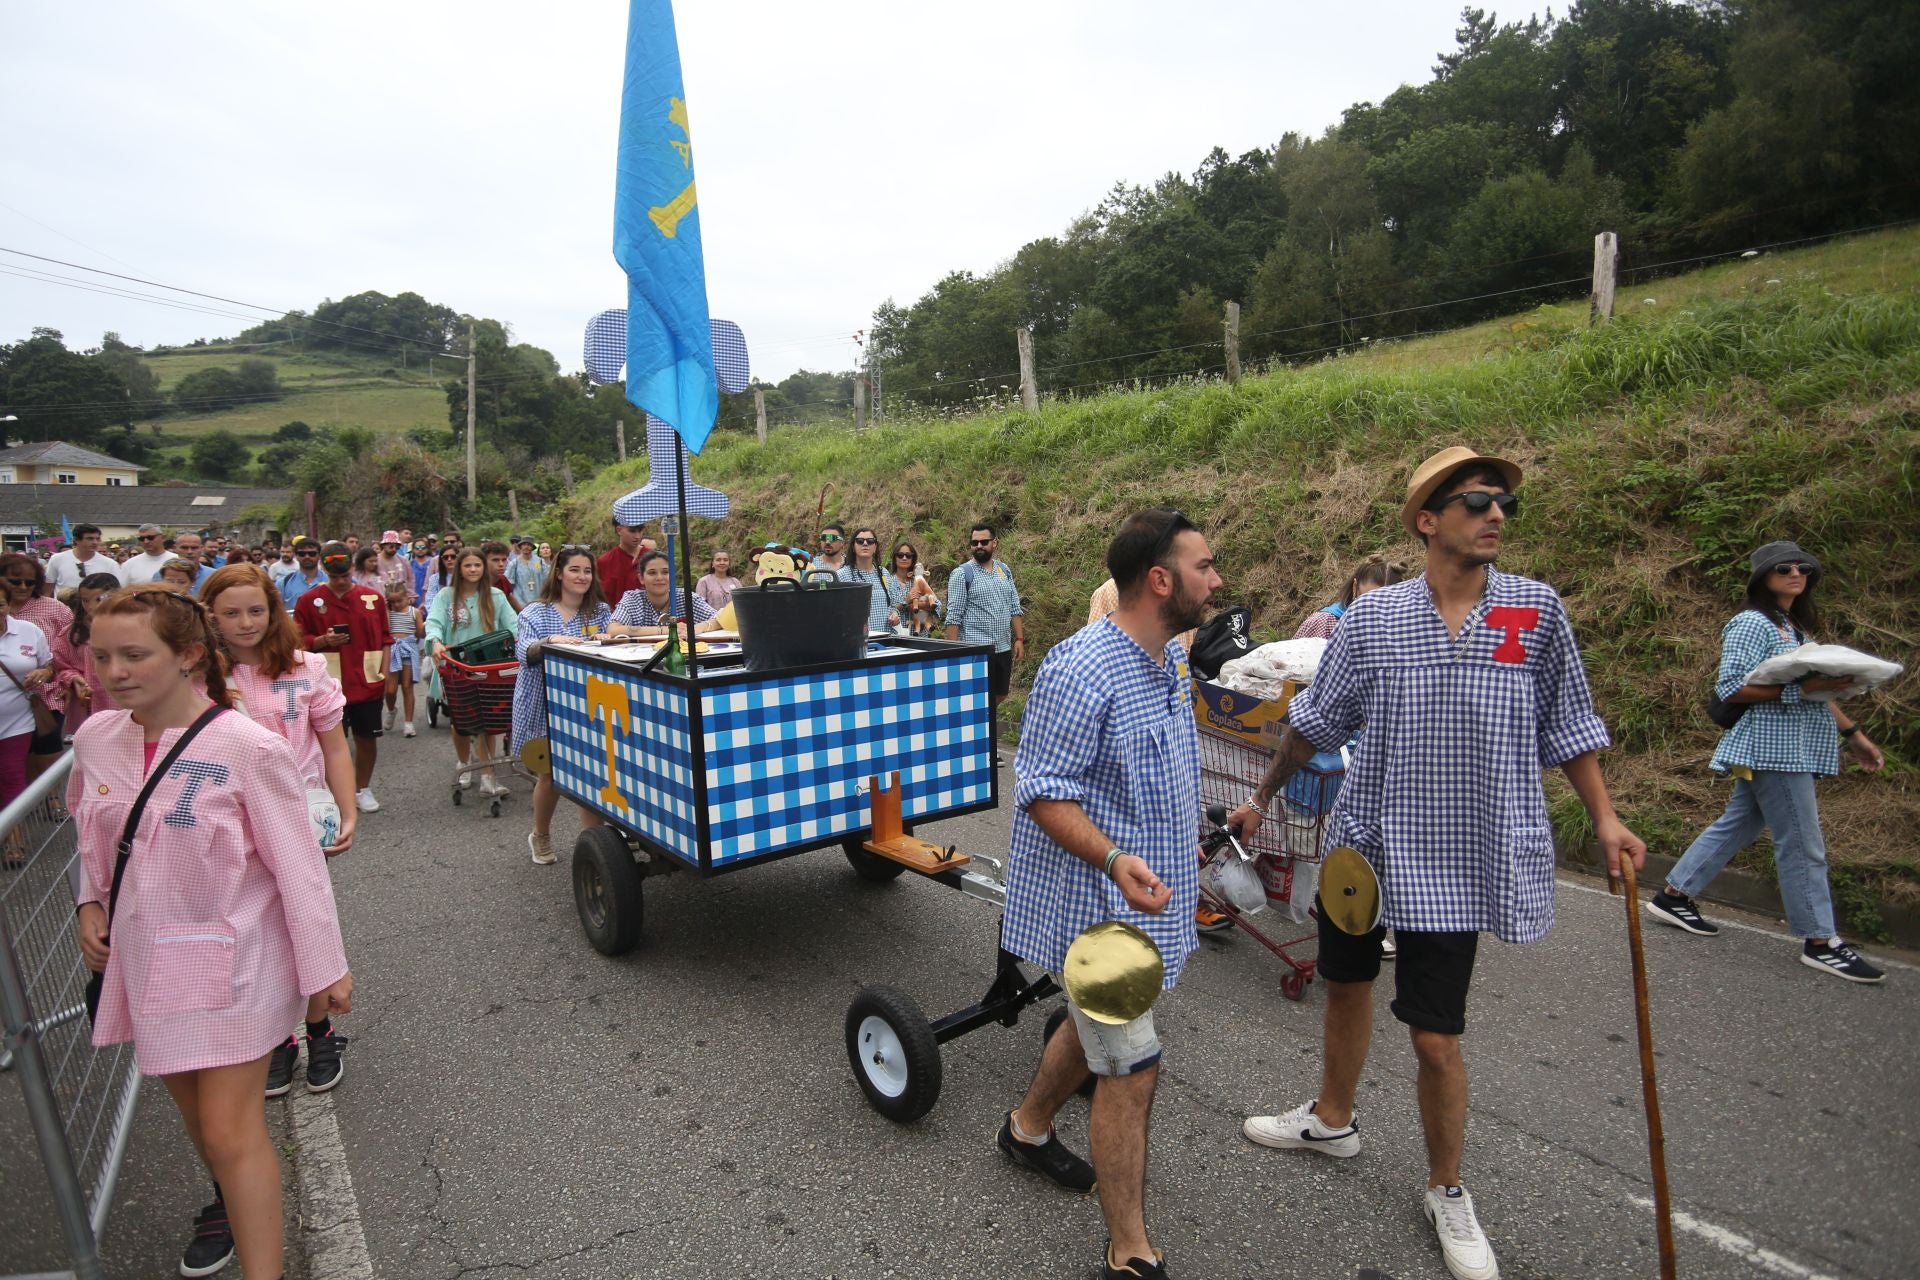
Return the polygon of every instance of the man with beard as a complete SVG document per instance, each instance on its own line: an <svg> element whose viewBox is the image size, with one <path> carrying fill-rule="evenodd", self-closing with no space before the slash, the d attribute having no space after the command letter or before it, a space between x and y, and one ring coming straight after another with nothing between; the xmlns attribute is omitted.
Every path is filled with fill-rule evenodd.
<svg viewBox="0 0 1920 1280"><path fill-rule="evenodd" d="M994 650L989 663L989 691L994 713L993 723L996 742L998 735L998 708L1008 695L1013 664L1025 655L1023 611L1011 568L995 558L998 545L997 534L991 524L975 523L970 532L970 558L953 571L949 579L945 639L991 644ZM996 746L995 767L1002 763Z"/></svg>
<svg viewBox="0 0 1920 1280"><path fill-rule="evenodd" d="M1027 702L1016 762L1016 791L1002 945L1019 958L1061 976L1068 947L1084 930L1103 921L1124 920L1152 937L1165 965L1163 989L1171 989L1197 943L1192 914L1198 895L1197 833L1201 817L1199 746L1185 649L1173 637L1201 621L1220 582L1206 538L1178 511L1157 507L1129 517L1109 546L1106 562L1119 590L1116 610L1050 649ZM1152 1010L1121 1026L1096 1021L1069 1002L1070 1017L1050 1038L1027 1094L1001 1125L997 1143L1009 1158L1073 1192L1098 1188L1110 1239L1102 1273L1107 1279L1167 1276L1163 1256L1150 1245L1143 1217L1148 1121L1162 1053ZM1053 1134L1054 1115L1091 1074L1102 1077L1090 1110L1091 1167Z"/></svg>
<svg viewBox="0 0 1920 1280"><path fill-rule="evenodd" d="M1492 1280L1499 1267L1459 1176L1467 1110L1467 1074L1459 1045L1479 933L1489 931L1510 944L1537 941L1553 924L1554 850L1541 773L1560 767L1591 817L1611 873L1625 856L1642 866L1646 847L1616 816L1596 759L1610 736L1593 708L1578 649L1561 598L1546 584L1494 570L1506 521L1518 511L1519 466L1455 446L1428 458L1412 475L1401 521L1427 548L1424 574L1359 596L1342 618L1310 687L1294 699L1274 761L1256 791L1228 820L1248 839L1288 780L1316 749L1335 750L1365 725L1325 832L1326 848L1350 847L1366 858L1379 879L1384 919L1367 936L1346 935L1319 912L1318 974L1328 985L1320 1092L1284 1115L1248 1117L1242 1130L1253 1143L1344 1158L1360 1153L1354 1105L1372 1030L1372 993L1386 928L1394 928L1399 954L1391 1012L1411 1029L1428 1166L1424 1208L1453 1277Z"/></svg>

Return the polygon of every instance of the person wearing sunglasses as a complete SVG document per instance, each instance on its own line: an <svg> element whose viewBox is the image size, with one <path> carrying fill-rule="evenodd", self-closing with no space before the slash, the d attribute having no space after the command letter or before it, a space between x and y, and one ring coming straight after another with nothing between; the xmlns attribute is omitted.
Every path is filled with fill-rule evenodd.
<svg viewBox="0 0 1920 1280"><path fill-rule="evenodd" d="M823 569L837 573L846 562L847 544L845 527L837 522L830 522L822 526L818 539L818 551L810 568L818 570Z"/></svg>
<svg viewBox="0 0 1920 1280"><path fill-rule="evenodd" d="M0 556L0 585L4 585L7 615L38 627L45 641L39 652L43 667L51 662L53 638L66 635L73 623L69 606L43 593L47 578L38 561L26 553L12 552ZM44 705L56 715L53 727L44 733L36 732L27 749L25 780L30 782L51 766L64 749L62 720L75 677L55 670L37 691Z"/></svg>
<svg viewBox="0 0 1920 1280"><path fill-rule="evenodd" d="M172 556L165 545L164 531L159 525L149 523L140 526L136 534L140 551L122 563L120 576L126 585L156 581L162 565Z"/></svg>
<svg viewBox="0 0 1920 1280"><path fill-rule="evenodd" d="M869 584L870 588L868 634L890 632L901 623L906 613L906 593L895 589L889 582L891 576L879 561L879 543L876 531L869 527L858 527L854 532L851 542L852 556L835 572L842 582Z"/></svg>
<svg viewBox="0 0 1920 1280"><path fill-rule="evenodd" d="M1885 975L1837 935L1826 857L1815 792L1815 778L1839 774L1842 743L1866 772L1876 772L1885 764L1881 751L1834 701L1821 701L1807 695L1844 693L1853 679L1811 676L1787 685L1751 684L1746 676L1763 661L1797 648L1820 629L1812 595L1823 569L1819 561L1790 540L1766 543L1752 554L1744 608L1725 625L1715 693L1723 702L1745 708L1720 739L1709 768L1734 780L1727 808L1690 846L1645 909L1655 918L1695 936L1713 936L1720 931L1700 914L1693 900L1764 829L1771 833L1776 876L1791 932L1803 940L1799 961L1810 968L1854 983L1879 983Z"/></svg>
<svg viewBox="0 0 1920 1280"><path fill-rule="evenodd" d="M297 567L280 578L279 585L284 605L291 611L305 594L326 581L326 577L320 566L321 544L310 537L301 536L295 539L292 547Z"/></svg>
<svg viewBox="0 0 1920 1280"><path fill-rule="evenodd" d="M1398 950L1391 1013L1408 1026L1418 1067L1418 1096L1428 1160L1422 1208L1454 1277L1496 1277L1499 1268L1461 1177L1469 1079L1460 1048L1479 934L1490 931L1506 943L1536 942L1553 925L1555 853L1542 769L1560 767L1587 810L1611 873L1626 859L1643 866L1646 846L1616 815L1597 760L1611 738L1595 710L1565 605L1553 587L1494 568L1519 505L1520 467L1458 446L1425 459L1410 478L1401 524L1427 548L1422 575L1357 597L1341 619L1312 683L1294 699L1273 762L1253 795L1228 817L1246 839L1254 835L1290 777L1318 750L1337 750L1364 726L1326 826L1325 847L1357 849L1378 876L1384 918L1365 935L1346 934L1320 909L1318 973L1328 987L1319 1093L1285 1114L1248 1117L1242 1132L1254 1144L1342 1158L1360 1154L1355 1102L1367 1057L1385 930L1394 929Z"/></svg>
<svg viewBox="0 0 1920 1280"><path fill-rule="evenodd" d="M1025 657L1023 608L1010 566L996 558L998 539L994 527L982 521L971 528L969 535L969 558L953 571L948 580L945 639L994 645L989 665L989 692L994 711L995 737L998 733L997 709L1008 695L1013 664ZM996 766L1003 763L996 749Z"/></svg>
<svg viewBox="0 0 1920 1280"><path fill-rule="evenodd" d="M889 565L892 575L892 591L905 599L906 607L903 611L908 617L912 634L919 636L929 636L944 612L940 600L928 582L916 547L910 542L902 541L892 550Z"/></svg>

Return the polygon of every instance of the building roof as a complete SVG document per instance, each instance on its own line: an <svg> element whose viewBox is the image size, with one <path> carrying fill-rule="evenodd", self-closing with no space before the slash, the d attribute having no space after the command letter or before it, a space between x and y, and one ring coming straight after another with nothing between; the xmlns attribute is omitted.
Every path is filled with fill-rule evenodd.
<svg viewBox="0 0 1920 1280"><path fill-rule="evenodd" d="M16 484L0 486L6 509L5 522L34 523L57 530L63 514L71 524L134 526L151 522L173 530L232 525L239 513L260 505L283 509L293 501L293 492L283 489L229 488L201 485L145 485L141 486Z"/></svg>
<svg viewBox="0 0 1920 1280"><path fill-rule="evenodd" d="M0 464L31 465L71 465L137 471L145 471L145 467L61 441L23 444L0 450Z"/></svg>

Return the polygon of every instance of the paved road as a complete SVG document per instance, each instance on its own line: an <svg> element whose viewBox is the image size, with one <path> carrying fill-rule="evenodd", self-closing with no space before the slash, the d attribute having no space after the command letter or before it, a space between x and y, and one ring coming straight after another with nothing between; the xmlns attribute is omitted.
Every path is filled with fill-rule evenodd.
<svg viewBox="0 0 1920 1280"><path fill-rule="evenodd" d="M864 884L830 851L707 881L686 874L648 881L645 940L626 958L602 958L579 935L566 866L534 867L525 855L525 782L500 821L451 804L440 783L452 754L442 731L388 744L375 785L386 806L335 872L358 985L347 1080L327 1105L306 1104L288 1144L313 1217L301 1236L314 1280L405 1278L1086 1276L1104 1239L1097 1207L1006 1166L992 1134L1025 1085L1039 1046L1039 1018L986 1029L946 1046L943 1096L921 1123L897 1127L867 1108L846 1066L841 1019L862 982L898 985L935 1016L979 998L992 974L994 909L910 876L888 887ZM1647 935L1684 1276L1889 1277L1920 1273L1920 1224L1910 1210L1920 1168L1920 972L1898 968L1882 989L1853 989L1797 965L1789 942L1744 929L1704 942L1661 929ZM1168 1055L1154 1118L1148 1218L1178 1277L1444 1277L1419 1208L1423 1169L1410 1047L1382 1005L1361 1108L1367 1150L1350 1162L1254 1148L1238 1137L1241 1116L1301 1101L1316 1083L1320 988L1296 1005L1278 992L1279 961L1239 935L1207 944L1162 1010ZM1569 877L1550 939L1532 947L1483 946L1466 1044L1473 1081L1467 1180L1509 1278L1655 1274L1630 980L1620 903ZM1005 811L946 822L922 833L984 852L1005 850ZM1084 1151L1085 1107L1073 1103L1061 1132ZM190 1175L171 1190L176 1217L197 1204ZM160 1154L143 1146L129 1175L140 1182Z"/></svg>

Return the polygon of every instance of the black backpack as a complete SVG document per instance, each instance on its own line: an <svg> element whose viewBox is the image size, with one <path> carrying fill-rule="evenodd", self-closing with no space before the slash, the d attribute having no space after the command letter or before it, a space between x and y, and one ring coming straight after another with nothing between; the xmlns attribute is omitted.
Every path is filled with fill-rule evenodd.
<svg viewBox="0 0 1920 1280"><path fill-rule="evenodd" d="M1255 648L1250 637L1251 623L1251 610L1243 606L1229 606L1208 619L1196 632L1189 657L1191 670L1203 679L1214 680L1225 663L1247 655Z"/></svg>

